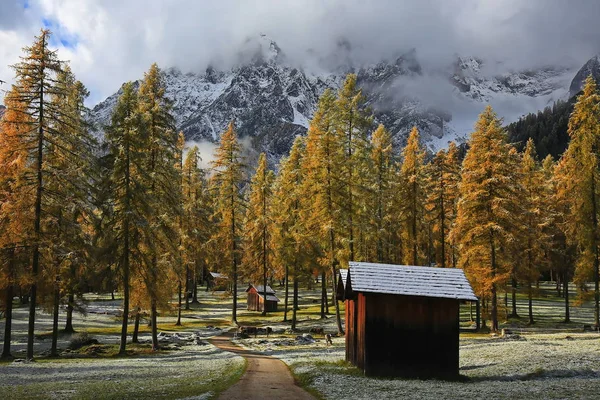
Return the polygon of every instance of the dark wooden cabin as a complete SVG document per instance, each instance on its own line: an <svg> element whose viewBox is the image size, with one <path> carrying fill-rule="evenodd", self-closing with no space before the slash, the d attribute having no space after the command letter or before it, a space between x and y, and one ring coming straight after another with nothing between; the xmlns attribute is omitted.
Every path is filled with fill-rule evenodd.
<svg viewBox="0 0 600 400"><path fill-rule="evenodd" d="M209 272L206 277L207 281L207 292L209 289L214 291L225 290L229 290L230 283L229 278L225 275L220 273L214 272Z"/></svg>
<svg viewBox="0 0 600 400"><path fill-rule="evenodd" d="M462 270L458 269L351 262L348 270L340 270L338 288L338 299L346 302L346 360L361 368L367 376L455 379L459 374L459 307L461 300L478 301Z"/></svg>
<svg viewBox="0 0 600 400"><path fill-rule="evenodd" d="M275 291L271 287L267 285L266 290L266 300L265 302L263 285L250 285L246 291L247 293L247 309L250 311L262 311L266 303L266 312L276 312L279 300L275 295Z"/></svg>

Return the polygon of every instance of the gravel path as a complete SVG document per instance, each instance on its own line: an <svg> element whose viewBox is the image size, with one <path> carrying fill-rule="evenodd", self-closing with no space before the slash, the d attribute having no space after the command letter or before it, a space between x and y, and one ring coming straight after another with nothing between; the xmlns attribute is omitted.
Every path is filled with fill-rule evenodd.
<svg viewBox="0 0 600 400"><path fill-rule="evenodd" d="M294 399L303 400L314 400L313 396L295 384L294 380L288 368L282 361L275 358L238 347L231 342L231 333L213 338L209 340L212 344L223 350L235 353L245 358L248 362L247 369L245 373L238 382L222 393L219 399L228 399L235 400L239 399L260 400L290 400Z"/></svg>

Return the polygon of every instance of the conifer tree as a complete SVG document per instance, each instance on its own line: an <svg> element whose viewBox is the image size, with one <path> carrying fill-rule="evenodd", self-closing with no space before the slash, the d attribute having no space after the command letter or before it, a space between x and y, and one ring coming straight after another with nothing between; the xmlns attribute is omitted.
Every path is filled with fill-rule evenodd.
<svg viewBox="0 0 600 400"><path fill-rule="evenodd" d="M184 224L184 211L185 205L184 182L184 162L185 138L183 132L179 132L177 143L179 172L181 179L181 187L182 195L181 200L182 214L179 219L179 244L178 248L179 252L178 263L175 273L178 279L178 305L176 326L181 326L182 293L183 290L185 289L185 294L186 310L189 310L189 298L188 294L189 274L189 268L187 263L186 250L183 243L185 239ZM185 288L183 287L182 281L184 282Z"/></svg>
<svg viewBox="0 0 600 400"><path fill-rule="evenodd" d="M346 214L350 209L342 206L348 198L348 186L344 184L343 173L345 166L347 150L345 146L347 139L340 130L333 124L335 97L331 91L326 90L320 98L318 107L309 126L307 137L307 155L302 168L308 171L304 186L304 197L311 200L310 204L309 216L306 221L308 230L316 237L319 244L322 249L323 255L319 260L320 264L330 269L333 295L337 299L337 270L340 260L347 260L348 252L342 242L344 227L348 229ZM338 333L343 333L338 301L335 299L336 317Z"/></svg>
<svg viewBox="0 0 600 400"><path fill-rule="evenodd" d="M470 140L470 147L463 163L461 183L459 187L460 196L457 208L457 216L451 236L459 247L459 267L463 268L481 299L489 300L491 304L490 317L493 331L498 330L498 312L497 293L499 286L504 283L510 274L512 262L510 258L511 250L516 250L515 245L521 228L519 218L523 213L518 204L521 196L515 177L516 166L499 119L489 105L480 116Z"/></svg>
<svg viewBox="0 0 600 400"><path fill-rule="evenodd" d="M523 204L525 213L523 216L525 227L523 241L520 243L524 246L522 268L517 268L517 275L527 284L528 302L528 310L529 324L534 324L533 309L533 283L536 282L540 274L540 269L546 258L544 252L543 243L547 242L543 228L546 226L546 220L547 216L542 215L543 205L543 195L542 172L536 158L535 146L531 137L527 143L522 157L520 174L521 182L524 191Z"/></svg>
<svg viewBox="0 0 600 400"><path fill-rule="evenodd" d="M375 229L375 233L374 237L376 250L376 258L378 262L389 262L388 256L389 252L388 248L389 244L388 239L390 227L390 209L392 200L392 192L391 185L393 178L392 149L392 142L390 134L381 123L373 134L371 140L371 156L374 168L373 169L374 173L372 189L373 197L372 206L375 206L375 211L372 215L373 224Z"/></svg>
<svg viewBox="0 0 600 400"><path fill-rule="evenodd" d="M568 236L570 217L570 193L565 189L568 189L567 180L563 175L565 168L564 158L556 163L549 154L543 161L543 170L545 186L544 212L549 220L546 229L546 234L549 238L548 251L551 265L559 276L563 284L563 296L565 300L565 323L570 322L569 283L573 277L576 261L577 247L575 243L568 240Z"/></svg>
<svg viewBox="0 0 600 400"><path fill-rule="evenodd" d="M47 250L47 243L51 242L50 232L44 229L44 225L47 221L47 206L54 200L51 192L46 189L46 185L53 180L60 171L54 170L52 165L46 163L49 149L53 146L57 148L64 148L68 143L76 152L72 155L76 158L85 146L79 142L80 136L67 134L56 128L72 123L72 116L62 109L51 104L51 96L68 98L68 85L61 85L57 76L63 72L64 63L59 60L55 52L49 49L50 32L42 29L40 36L36 37L32 46L24 48L24 55L19 63L13 66L16 73L16 84L18 90L10 93L18 95L18 99L22 106L22 111L30 117L27 130L23 130L22 141L29 153L29 162L24 172L23 185L20 190L20 196L31 196L33 200L33 216L31 230L28 241L32 252L30 287L29 320L28 331L27 358L32 360L35 323L35 310L37 305L38 287L42 270L42 252Z"/></svg>
<svg viewBox="0 0 600 400"><path fill-rule="evenodd" d="M0 290L4 294L5 312L3 347L0 359L12 359L11 351L13 298L20 286L20 282L25 274L25 266L29 263L24 257L27 253L23 243L27 243L28 227L32 226L32 216L29 210L33 209L31 198L19 196L19 189L27 164L28 152L22 141L32 122L31 116L24 112L27 104L21 103L18 86L13 86L5 99L7 109L0 123Z"/></svg>
<svg viewBox="0 0 600 400"><path fill-rule="evenodd" d="M115 234L116 249L118 266L122 276L123 312L119 354L125 354L126 349L127 333L130 305L130 291L132 270L140 267L144 258L140 250L140 242L147 225L146 217L148 213L145 196L148 190L146 172L145 159L146 143L140 131L141 119L138 109L138 97L133 85L131 82L124 84L122 93L113 112L111 124L107 132L107 139L110 151L114 159L111 174L111 179L113 192L111 200L114 204L113 213L110 225Z"/></svg>
<svg viewBox="0 0 600 400"><path fill-rule="evenodd" d="M427 197L426 210L432 226L432 233L434 237L435 257L436 265L443 267L455 267L455 253L453 245L449 240L449 235L456 213L456 203L458 186L460 179L460 168L457 149L455 144L451 143L447 151L442 149L435 156L427 168Z"/></svg>
<svg viewBox="0 0 600 400"><path fill-rule="evenodd" d="M365 98L357 85L357 75L349 74L338 93L333 112L333 123L338 135L343 138L344 156L344 161L341 165L340 175L347 194L344 199L345 229L348 234L344 234L347 245L347 254L344 258L351 261L358 260L356 245L357 237L357 227L364 229L366 222L361 214L361 207L366 197L366 187L361 184L361 172L366 172L364 166L369 160L368 141L367 134L373 119L365 105Z"/></svg>
<svg viewBox="0 0 600 400"><path fill-rule="evenodd" d="M424 207L425 203L425 180L424 161L425 153L420 144L419 134L417 128L413 127L408 139L407 144L402 153L403 162L400 171L400 193L402 206L401 211L404 227L403 227L404 263L410 265L420 265L421 260L423 260L422 251L423 245L426 241L423 224L425 213Z"/></svg>
<svg viewBox="0 0 600 400"><path fill-rule="evenodd" d="M244 200L242 196L241 189L243 178L243 169L241 149L232 121L226 130L221 136L220 144L215 153L215 159L212 164L215 171L213 179L216 190L215 197L215 214L218 221L218 226L213 236L213 242L221 243L223 247L223 260L228 262L233 291L232 322L237 324L237 292L238 266L241 252L240 243L240 238L242 231L241 225L244 213Z"/></svg>
<svg viewBox="0 0 600 400"><path fill-rule="evenodd" d="M46 162L48 179L45 189L47 200L44 208L49 216L45 219L44 229L52 233L53 238L46 250L48 268L46 275L52 282L54 293L52 297L54 316L51 355L57 356L58 320L59 303L63 293L68 295L67 314L67 329L72 330L72 317L74 306L74 296L82 291L81 283L88 263L89 245L89 220L91 213L90 195L93 170L95 162L92 150L94 140L89 133L87 127L84 102L89 93L82 83L76 80L69 67L65 67L56 77L56 90L50 97L48 107L59 112L62 118L52 123L51 130L57 136L48 144Z"/></svg>
<svg viewBox="0 0 600 400"><path fill-rule="evenodd" d="M197 278L206 276L210 250L209 252L210 239L214 229L214 225L211 220L213 203L206 176L206 171L200 167L201 158L197 147L194 147L188 154L184 168L184 195L186 195L186 200L184 203L184 212L186 216L186 236L188 240L187 246L188 264L192 266L192 303L198 303L197 294Z"/></svg>
<svg viewBox="0 0 600 400"><path fill-rule="evenodd" d="M570 118L568 130L571 140L561 162L563 185L570 204L570 221L568 232L572 242L577 242L579 250L575 275L575 280L581 288L590 278L594 283L594 296L595 310L594 317L596 326L600 326L600 298L599 275L600 258L599 251L599 231L598 222L599 206L598 202L600 173L599 168L600 140L600 95L594 80L591 76L586 79L583 92L578 98Z"/></svg>
<svg viewBox="0 0 600 400"><path fill-rule="evenodd" d="M153 349L158 351L157 322L158 308L166 308L169 300L175 289L164 283L172 281L167 278L173 270L168 265L179 264L179 224L181 213L181 172L178 166L179 151L177 147L177 134L174 128L174 119L170 112L171 105L165 94L165 84L157 65L153 64L145 75L139 89L138 98L138 107L141 119L142 134L147 144L145 159L149 191L145 194L148 205L146 219L149 223L149 229L144 231L143 242L146 257L141 274L150 299Z"/></svg>
<svg viewBox="0 0 600 400"><path fill-rule="evenodd" d="M404 247L403 240L405 223L404 225L402 212L405 207L405 199L401 196L403 184L400 174L401 164L399 160L393 161L392 171L393 175L390 184L390 189L392 194L389 215L389 228L387 241L389 242L387 258L392 264L404 264Z"/></svg>
<svg viewBox="0 0 600 400"><path fill-rule="evenodd" d="M447 259L444 264L456 268L457 264L457 257L456 246L454 242L450 240L450 232L453 225L454 225L457 213L457 205L459 194L459 187L461 179L461 161L459 155L459 150L455 143L451 142L448 148L445 159L446 187L446 203L449 207L445 207L446 218L449 222L449 228L446 232L446 236L448 241L448 250Z"/></svg>
<svg viewBox="0 0 600 400"><path fill-rule="evenodd" d="M276 253L279 264L292 266L293 288L292 319L291 329L296 329L297 317L299 280L307 261L309 242L306 236L306 226L302 217L303 207L303 176L302 165L304 154L304 139L298 135L293 143L289 157L281 159L280 169L275 186L275 197L274 212L276 220L277 231L274 237Z"/></svg>
<svg viewBox="0 0 600 400"><path fill-rule="evenodd" d="M248 210L246 214L245 231L244 265L247 270L247 275L254 281L262 278L264 299L262 315L266 315L267 293L267 280L273 252L272 245L272 239L273 221L271 213L271 206L273 190L274 173L268 167L265 153L260 153L257 169L251 181L249 192Z"/></svg>

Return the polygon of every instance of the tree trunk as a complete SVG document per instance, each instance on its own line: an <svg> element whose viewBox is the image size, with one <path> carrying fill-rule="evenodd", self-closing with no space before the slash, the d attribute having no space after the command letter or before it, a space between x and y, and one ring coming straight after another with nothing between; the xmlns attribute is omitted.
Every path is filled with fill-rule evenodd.
<svg viewBox="0 0 600 400"><path fill-rule="evenodd" d="M186 275L185 284L185 310L190 310L190 305L189 296L191 292L190 291L190 283L189 285L190 279L189 280L190 273L189 268L190 267L186 266L186 270L185 277Z"/></svg>
<svg viewBox="0 0 600 400"><path fill-rule="evenodd" d="M529 323L530 325L534 324L533 311L532 300L533 296L533 292L532 283L528 281L528 307Z"/></svg>
<svg viewBox="0 0 600 400"><path fill-rule="evenodd" d="M321 280L321 319L327 318L326 317L327 294L326 283L326 275L325 271L322 271Z"/></svg>
<svg viewBox="0 0 600 400"><path fill-rule="evenodd" d="M181 326L181 318L182 298L182 285L180 280L178 288L178 315L177 320L175 325L177 326ZM186 293L186 297L187 299L187 295Z"/></svg>
<svg viewBox="0 0 600 400"><path fill-rule="evenodd" d="M66 309L66 322L64 330L65 333L73 333L75 332L72 324L75 298L73 293L68 294L68 303Z"/></svg>
<svg viewBox="0 0 600 400"><path fill-rule="evenodd" d="M288 303L289 291L289 268L286 263L285 270L285 289L284 310L284 317L283 322L287 322Z"/></svg>
<svg viewBox="0 0 600 400"><path fill-rule="evenodd" d="M510 317L517 318L519 317L517 311L516 299L517 285L517 280L513 277L511 281L511 297L512 311L510 315Z"/></svg>
<svg viewBox="0 0 600 400"><path fill-rule="evenodd" d="M123 311L121 333L120 343L119 354L124 355L126 350L127 333L129 313L129 264L128 233L125 236L125 260L123 270ZM124 232L128 232L127 226ZM125 225L128 226L127 220Z"/></svg>
<svg viewBox="0 0 600 400"><path fill-rule="evenodd" d="M140 307L137 307L135 316L134 329L132 339L132 343L137 343L139 342L138 338L139 332L139 327L141 314L141 310Z"/></svg>
<svg viewBox="0 0 600 400"><path fill-rule="evenodd" d="M491 330L494 332L498 331L499 326L498 321L497 293L497 284L493 281L491 292L492 297L491 300ZM491 276L493 280L495 280L496 272L496 253L494 237L493 231L490 232L491 266Z"/></svg>
<svg viewBox="0 0 600 400"><path fill-rule="evenodd" d="M469 310L470 316L470 321L472 322L474 321L473 316L473 302L470 302L470 306Z"/></svg>
<svg viewBox="0 0 600 400"><path fill-rule="evenodd" d="M192 302L193 304L197 304L199 303L197 293L198 295L198 289L197 291L198 285L196 266L194 268L193 279L193 281L192 286L193 284L192 293Z"/></svg>
<svg viewBox="0 0 600 400"><path fill-rule="evenodd" d="M344 335L344 330L342 326L340 311L339 303L337 300L337 273L336 269L335 262L331 262L332 276L332 290L334 298L334 304L336 312L336 321L339 335ZM330 232L331 236L330 237L331 243L333 243L333 231Z"/></svg>
<svg viewBox="0 0 600 400"><path fill-rule="evenodd" d="M564 288L563 293L564 293L565 305L565 315L564 322L569 324L570 320L570 315L569 294L569 279L568 272L565 271L564 276L563 284Z"/></svg>
<svg viewBox="0 0 600 400"><path fill-rule="evenodd" d="M266 251L267 253L266 244L266 231L263 225L263 239L262 237L263 245L263 258L262 262L263 266L263 291L264 301L263 305L262 316L267 316L267 262L266 255L267 257ZM266 206L266 202L263 206L263 212L267 213L265 210Z"/></svg>
<svg viewBox="0 0 600 400"><path fill-rule="evenodd" d="M57 357L58 355L57 349L58 331L59 304L60 300L60 293L59 280L57 276L56 278L54 290L53 309L53 321L52 336L52 340L50 356L53 357Z"/></svg>
<svg viewBox="0 0 600 400"><path fill-rule="evenodd" d="M152 349L153 351L157 351L160 349L157 336L157 309L156 300L153 299L151 302L151 321L152 325L151 329L152 333Z"/></svg>
<svg viewBox="0 0 600 400"><path fill-rule="evenodd" d="M5 301L6 305L5 316L6 318L5 323L4 338L2 354L0 355L0 359L12 359L11 350L11 341L12 321L13 297L13 289L12 282L8 282L10 283L6 289L6 294Z"/></svg>
<svg viewBox="0 0 600 400"><path fill-rule="evenodd" d="M291 329L294 330L296 329L297 320L298 298L298 279L296 275L295 277L294 275L293 286L293 305L292 318L292 322ZM297 275L297 271L296 274Z"/></svg>

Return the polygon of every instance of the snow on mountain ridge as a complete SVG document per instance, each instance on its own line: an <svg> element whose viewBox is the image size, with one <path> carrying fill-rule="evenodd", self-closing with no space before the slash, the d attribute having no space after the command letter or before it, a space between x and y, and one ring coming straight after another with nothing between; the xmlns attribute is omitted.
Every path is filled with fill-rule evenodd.
<svg viewBox="0 0 600 400"><path fill-rule="evenodd" d="M533 112L567 95L568 81L574 72L567 69L549 67L531 71L519 71L500 74L487 74L485 62L474 57L457 57L456 62L444 72L425 71L419 62L414 49L391 61L375 63L358 69L346 68L357 73L358 82L375 114L376 123L383 123L392 133L397 150L404 144L409 131L414 125L420 129L424 143L433 151L447 145L449 140L463 140L472 129L476 117L486 103L491 103L509 122L528 112ZM287 153L296 135L305 133L317 105L319 97L326 88L339 89L347 71L313 73L286 65L285 55L275 42L263 34L258 39L248 40L240 53L240 60L246 60L227 72L209 68L203 73L183 73L174 68L163 70L167 96L172 99L177 128L184 131L188 140L216 142L230 120L234 120L240 137L250 137L250 144L256 152L265 151L275 160ZM93 120L101 126L107 124L119 94L119 91L93 109Z"/></svg>

